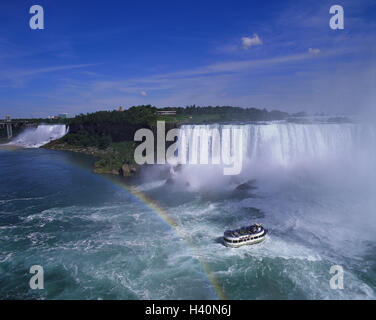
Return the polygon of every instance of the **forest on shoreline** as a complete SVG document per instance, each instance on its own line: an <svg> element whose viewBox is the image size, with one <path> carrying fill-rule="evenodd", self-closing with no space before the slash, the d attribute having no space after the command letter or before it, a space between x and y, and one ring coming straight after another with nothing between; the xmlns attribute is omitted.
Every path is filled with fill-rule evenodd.
<svg viewBox="0 0 376 320"><path fill-rule="evenodd" d="M208 107L191 106L175 108L157 108L150 105L140 105L124 110L100 111L92 113L78 115L74 118L62 119L49 119L46 123L63 123L69 126L69 133L60 139L50 143L43 147L58 150L66 150L89 154L99 158L95 165L95 172L129 175L133 172L137 171L133 156L135 147L134 134L138 129L145 128L155 131L157 121L166 121L166 131L184 124L198 124L241 121L259 121L282 120L287 118L290 114L279 111L268 111L264 109L231 107L227 106ZM160 111L173 111L177 114L165 115L160 115Z"/></svg>

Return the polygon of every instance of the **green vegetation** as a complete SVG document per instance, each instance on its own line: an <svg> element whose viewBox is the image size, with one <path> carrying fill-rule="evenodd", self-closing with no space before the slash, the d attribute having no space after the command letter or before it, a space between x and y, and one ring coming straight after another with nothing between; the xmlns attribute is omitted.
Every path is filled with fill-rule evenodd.
<svg viewBox="0 0 376 320"><path fill-rule="evenodd" d="M288 115L287 113L274 110L269 112L265 109L247 108L243 108L227 106L219 106L211 107L213 106L201 107L193 105L185 108L167 108L157 109L160 111L176 111L176 115L170 115L158 116L158 120L163 120L167 122L186 123L205 123L220 122L243 121L256 121L279 120L285 119Z"/></svg>
<svg viewBox="0 0 376 320"><path fill-rule="evenodd" d="M157 119L156 114L156 107L146 106L132 107L124 111L101 111L84 115L85 114L81 114L72 119L66 119L63 122L69 125L69 133L61 139L52 142L45 146L47 148L62 150L68 150L93 155L99 159L95 164L95 172L119 174L124 164L134 167L134 150L135 146L134 139L134 133L139 129L144 128L148 128L152 129L155 125Z"/></svg>
<svg viewBox="0 0 376 320"><path fill-rule="evenodd" d="M95 173L109 173L118 174L127 170L127 175L135 170L134 155L135 144L134 135L138 129L147 128L155 131L157 121L165 120L167 124L166 131L183 123L207 123L216 122L280 120L286 118L289 114L278 111L270 111L251 108L246 109L226 106L206 107L188 106L184 108L168 108L158 109L150 105L135 106L123 111L102 111L86 114L81 114L71 119L64 119L57 122L69 124L69 133L61 139L49 143L46 148L61 150L67 150L89 154L96 156L98 160L95 164ZM157 111L176 111L176 115L157 115Z"/></svg>
<svg viewBox="0 0 376 320"><path fill-rule="evenodd" d="M116 173L114 174L120 173L121 168L124 164L129 165L135 165L134 159L134 155L135 143L132 141L122 141L124 142L113 143L108 147L107 151L95 164L95 172L100 173Z"/></svg>
<svg viewBox="0 0 376 320"><path fill-rule="evenodd" d="M70 132L65 138L72 142L80 144L84 143L91 146L95 146L105 148L111 144L111 142L129 141L133 141L134 133L141 128L151 128L156 121L156 108L149 105L146 106L132 107L124 111L101 111L84 115L85 114L81 114L72 119L68 119L67 122Z"/></svg>
<svg viewBox="0 0 376 320"><path fill-rule="evenodd" d="M68 145L75 146L92 147L96 147L103 150L110 146L112 142L111 136L107 135L101 135L94 133L90 134L88 131L84 131L82 130L75 133L70 133L61 139L60 142L70 144Z"/></svg>

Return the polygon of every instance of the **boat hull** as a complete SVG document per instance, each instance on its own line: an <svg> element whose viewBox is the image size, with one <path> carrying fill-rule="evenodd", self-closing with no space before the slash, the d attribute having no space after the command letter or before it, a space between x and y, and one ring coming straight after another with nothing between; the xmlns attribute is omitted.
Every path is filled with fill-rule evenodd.
<svg viewBox="0 0 376 320"><path fill-rule="evenodd" d="M263 237L257 239L253 239L240 242L236 243L232 243L228 242L227 241L223 239L223 242L225 246L229 247L236 248L246 245L251 245L259 243L265 240L266 236L265 234Z"/></svg>

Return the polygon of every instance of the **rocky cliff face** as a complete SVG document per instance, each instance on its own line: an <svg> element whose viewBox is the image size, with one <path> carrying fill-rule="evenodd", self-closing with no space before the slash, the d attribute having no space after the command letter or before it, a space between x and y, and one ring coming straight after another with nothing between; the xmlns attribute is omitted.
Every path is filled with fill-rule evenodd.
<svg viewBox="0 0 376 320"><path fill-rule="evenodd" d="M123 164L120 170L113 169L111 170L95 166L93 172L99 174L107 174L120 175L126 178L133 177L137 172L139 168L139 166L127 164Z"/></svg>
<svg viewBox="0 0 376 320"><path fill-rule="evenodd" d="M127 177L129 177L134 176L138 169L138 166L134 165L124 164L121 169L121 172L122 176Z"/></svg>

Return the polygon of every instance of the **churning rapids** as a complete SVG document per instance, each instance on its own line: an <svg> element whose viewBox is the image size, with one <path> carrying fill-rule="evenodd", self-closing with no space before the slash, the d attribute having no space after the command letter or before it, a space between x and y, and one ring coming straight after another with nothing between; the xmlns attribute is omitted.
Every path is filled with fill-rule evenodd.
<svg viewBox="0 0 376 320"><path fill-rule="evenodd" d="M376 197L376 131L374 126L359 124L315 124L265 123L227 125L227 129L240 128L239 138L244 147L242 171L240 175L224 176L218 165L183 165L173 169L163 166L151 166L142 171L141 177L133 180L131 188L118 178L96 175L91 172L92 159L70 153L39 149L0 150L0 298L93 299L203 299L229 298L234 299L376 299ZM269 229L269 237L262 244L232 249L222 245L220 238L224 230L237 228L258 221ZM28 286L30 277L29 270L32 265L43 265L45 276L45 290L30 290ZM344 271L344 288L336 291L330 288L330 267L340 265ZM209 132L214 127L222 130L226 125L202 125L195 128ZM194 126L182 126L189 136ZM31 138L33 146L40 144Z"/></svg>

